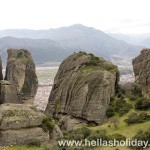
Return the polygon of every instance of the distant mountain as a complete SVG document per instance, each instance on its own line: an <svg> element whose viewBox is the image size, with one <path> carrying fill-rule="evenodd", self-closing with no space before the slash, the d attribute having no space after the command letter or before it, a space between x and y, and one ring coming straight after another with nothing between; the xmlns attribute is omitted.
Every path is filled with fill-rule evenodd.
<svg viewBox="0 0 150 150"><path fill-rule="evenodd" d="M128 35L126 35L118 33L108 33L108 34L116 39L121 40L130 44L137 45L139 44L139 41L136 39Z"/></svg>
<svg viewBox="0 0 150 150"><path fill-rule="evenodd" d="M38 62L46 61L51 61L55 59L56 60L60 60L68 54L73 52L80 51L80 50L90 52L108 59L113 55L125 56L130 57L134 57L141 49L141 47L135 46L127 43L120 40L118 40L99 30L97 30L91 27L88 27L78 24L67 27L64 27L55 29L43 30L29 30L25 29L21 30L22 29L12 30L1 30L0 33L0 37L11 36L16 37L13 41L9 39L8 42L5 38L6 46L4 47L11 47L15 48L19 46L23 48L27 48L35 53L32 53L36 56L37 62L39 58L41 60ZM45 53L45 55L43 55L43 50ZM17 38L24 38L22 39L17 39ZM51 48L53 44L54 48ZM1 51L1 47L0 45L0 49ZM21 41L21 45L18 44L20 44Z"/></svg>
<svg viewBox="0 0 150 150"><path fill-rule="evenodd" d="M126 35L118 33L108 33L109 35L119 40L125 41L126 42L130 44L142 46L147 46L142 44L145 44L144 41L149 38L150 38L150 33L141 34L137 35Z"/></svg>
<svg viewBox="0 0 150 150"><path fill-rule="evenodd" d="M0 52L3 59L3 62L6 62L7 50L9 48L18 48L16 49L22 48L30 50L34 59L36 63L36 64L40 64L45 62L56 61L60 61L64 59L66 57L72 53L66 49L63 48L58 42L47 39L37 39L21 38L7 37L3 37L5 38L0 38Z"/></svg>
<svg viewBox="0 0 150 150"><path fill-rule="evenodd" d="M144 46L150 48L150 38L148 38L144 40L139 44Z"/></svg>

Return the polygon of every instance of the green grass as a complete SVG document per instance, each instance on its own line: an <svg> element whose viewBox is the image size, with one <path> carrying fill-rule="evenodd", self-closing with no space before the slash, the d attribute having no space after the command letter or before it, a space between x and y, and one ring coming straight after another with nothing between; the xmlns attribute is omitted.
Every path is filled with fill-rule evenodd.
<svg viewBox="0 0 150 150"><path fill-rule="evenodd" d="M118 119L118 128L116 129L113 124L110 120L111 120L111 118L104 124L100 126L92 127L90 127L91 130L95 130L106 129L107 131L107 133L112 134L116 133L121 134L125 136L129 139L133 137L137 132L139 130L147 130L150 126L150 121L149 121L142 123L135 124L131 125L127 125L124 121L127 117L128 114L135 111L135 110L133 109L131 109L129 113L121 117L118 117L118 115L114 115L116 116L114 117ZM136 111L137 112L144 112L142 111ZM110 126L110 127L107 126L111 125Z"/></svg>
<svg viewBox="0 0 150 150"><path fill-rule="evenodd" d="M0 147L0 150L43 150L43 148L32 147L22 146L11 146L9 147Z"/></svg>
<svg viewBox="0 0 150 150"><path fill-rule="evenodd" d="M109 135L117 133L123 135L128 139L130 139L134 136L135 136L138 131L140 130L147 131L150 126L150 121L149 121L142 123L135 124L131 125L128 125L123 121L127 118L128 114L132 112L141 113L141 112L145 112L150 113L150 110L146 111L137 111L133 109L131 109L129 113L123 116L121 117L119 117L117 113L114 117L118 119L118 127L117 129L115 128L113 123L111 123L111 119L113 118L110 118L107 122L100 126L90 127L89 128L93 131L99 130L101 129L105 129ZM109 149L114 150L118 149L121 150L132 150L127 147L102 147L100 148L98 147L93 150L111 150ZM150 148L145 149L148 150L150 150Z"/></svg>

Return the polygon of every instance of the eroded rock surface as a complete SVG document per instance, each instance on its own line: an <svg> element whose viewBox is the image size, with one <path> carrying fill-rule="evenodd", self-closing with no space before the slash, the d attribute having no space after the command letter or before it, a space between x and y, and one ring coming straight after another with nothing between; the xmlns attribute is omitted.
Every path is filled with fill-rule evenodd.
<svg viewBox="0 0 150 150"><path fill-rule="evenodd" d="M150 98L150 49L144 49L142 50L140 55L133 59L132 64L133 62L133 68L135 76L136 82L141 85L142 93L145 98Z"/></svg>
<svg viewBox="0 0 150 150"><path fill-rule="evenodd" d="M119 75L118 68L111 63L101 58L96 57L92 54L87 54L83 52L79 52L81 53L76 53L64 60L60 66L54 81L54 83L49 99L48 105L46 109L46 113L51 115L55 117L59 114L67 114L75 117L84 119L90 122L95 122L99 124L103 123L106 118L106 110L110 102L110 98L115 96L116 89L118 81Z"/></svg>
<svg viewBox="0 0 150 150"><path fill-rule="evenodd" d="M10 83L10 81L2 80L0 82L0 104L7 103L21 103L20 98L18 96L17 91L15 86Z"/></svg>
<svg viewBox="0 0 150 150"><path fill-rule="evenodd" d="M35 109L35 108L27 106L23 104L3 104L1 105L0 106L0 146L22 144L27 144L30 140L35 139L37 139L41 141L42 142L48 141L49 139L49 132L45 132L40 126L42 123L43 119L45 116L45 115Z"/></svg>
<svg viewBox="0 0 150 150"><path fill-rule="evenodd" d="M11 82L11 84L15 86L17 90L18 93L23 100L33 99L37 91L38 86L38 82L35 69L35 65L31 55L30 52L24 49L16 50L18 49L8 49L8 56L7 63L5 80L7 80Z"/></svg>
<svg viewBox="0 0 150 150"><path fill-rule="evenodd" d="M2 69L2 61L0 56L0 80L3 80L3 76L2 71L3 67Z"/></svg>

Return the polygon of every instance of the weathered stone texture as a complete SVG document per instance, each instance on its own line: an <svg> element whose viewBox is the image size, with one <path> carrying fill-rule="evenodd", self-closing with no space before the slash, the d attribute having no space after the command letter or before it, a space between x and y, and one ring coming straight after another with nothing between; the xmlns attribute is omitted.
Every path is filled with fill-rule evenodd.
<svg viewBox="0 0 150 150"><path fill-rule="evenodd" d="M150 97L150 49L144 49L142 50L140 55L133 59L132 64L133 62L133 71L134 69L135 78L136 82L141 85L142 93L144 97L149 99Z"/></svg>
<svg viewBox="0 0 150 150"><path fill-rule="evenodd" d="M46 113L55 116L59 113L64 114L68 114L75 117L84 119L90 122L103 123L106 118L106 110L110 102L110 98L115 96L116 88L118 80L118 71L117 67L102 58L95 57L94 55L84 53L80 53L74 54L69 57L62 62L55 78L54 83L49 99L48 105L46 109Z"/></svg>
<svg viewBox="0 0 150 150"><path fill-rule="evenodd" d="M8 49L8 56L7 63L5 80L7 80L11 82L11 84L15 86L17 90L18 93L23 100L31 99L34 98L35 95L37 91L38 86L38 82L35 69L35 65L33 61L32 57L29 51L24 49L18 49L20 50L14 49Z"/></svg>
<svg viewBox="0 0 150 150"><path fill-rule="evenodd" d="M35 109L35 108L27 106L23 104L3 104L1 105L0 106L0 146L11 145L23 144L27 144L30 140L35 139L39 140L42 142L48 141L49 139L49 132L45 132L40 126L42 125L43 119L45 116L45 115Z"/></svg>
<svg viewBox="0 0 150 150"><path fill-rule="evenodd" d="M10 81L2 80L0 82L0 104L7 103L21 103L20 98L18 96L17 91L15 86L10 83Z"/></svg>

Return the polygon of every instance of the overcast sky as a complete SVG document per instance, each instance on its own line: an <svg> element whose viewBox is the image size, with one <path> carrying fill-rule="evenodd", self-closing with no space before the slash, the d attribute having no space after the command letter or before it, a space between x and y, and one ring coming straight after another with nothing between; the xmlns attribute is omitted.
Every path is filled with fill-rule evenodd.
<svg viewBox="0 0 150 150"><path fill-rule="evenodd" d="M88 26L94 27L103 31L108 32L118 32L126 34L137 34L150 32L150 0L0 0L0 30L5 29L15 29L19 28L20 29L24 28L29 29L44 29L55 28L63 26L68 26L74 24L82 24Z"/></svg>

